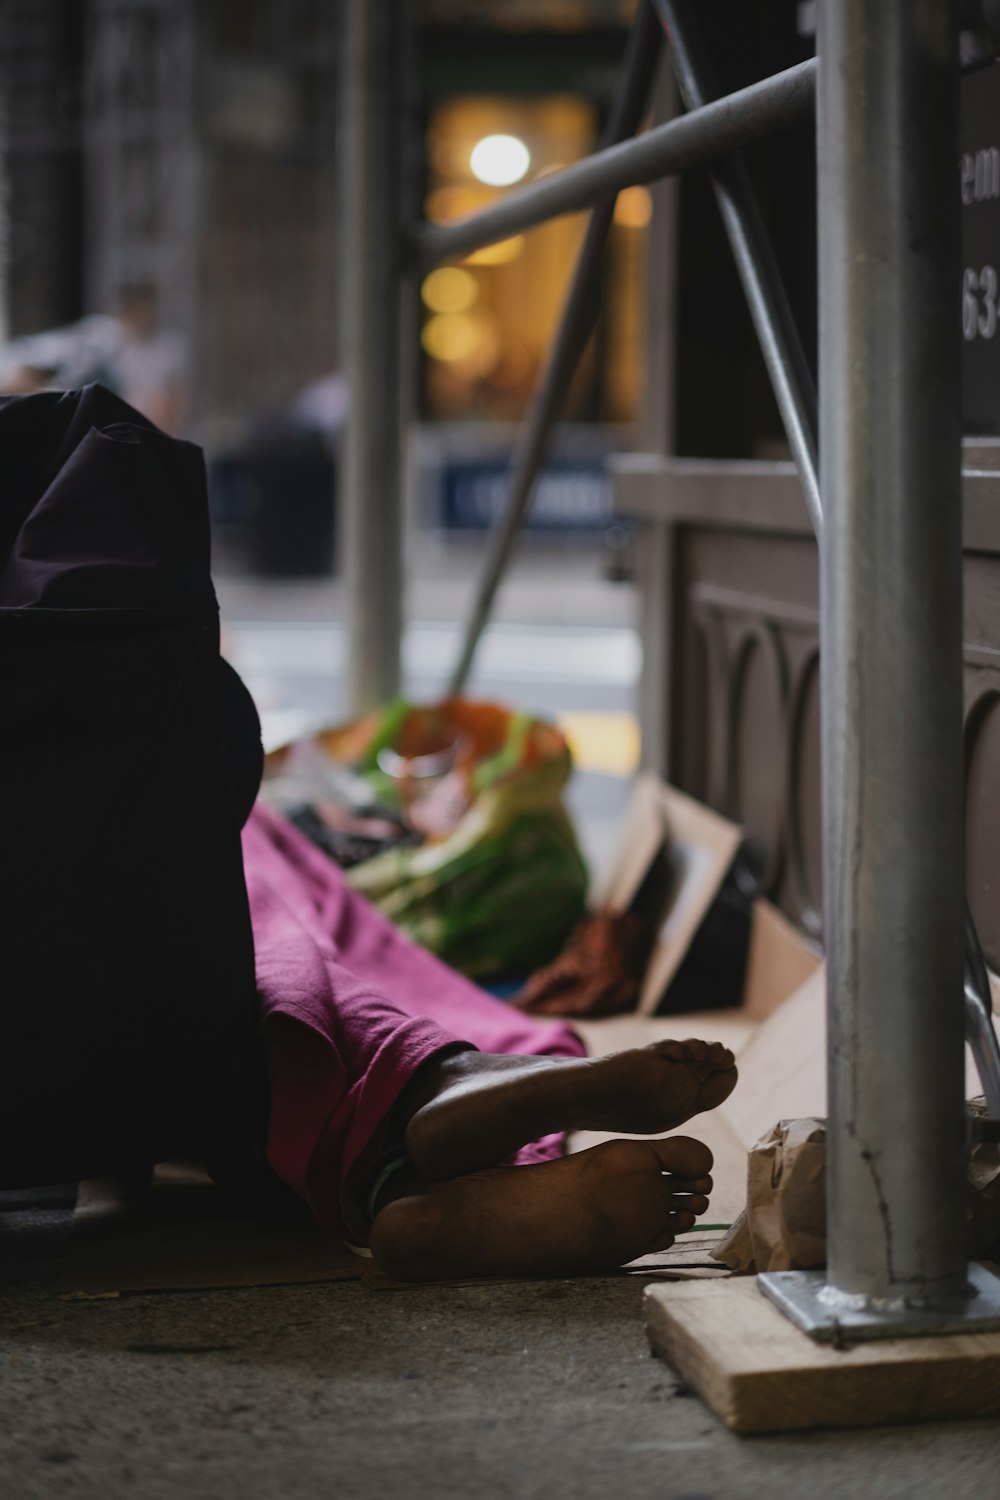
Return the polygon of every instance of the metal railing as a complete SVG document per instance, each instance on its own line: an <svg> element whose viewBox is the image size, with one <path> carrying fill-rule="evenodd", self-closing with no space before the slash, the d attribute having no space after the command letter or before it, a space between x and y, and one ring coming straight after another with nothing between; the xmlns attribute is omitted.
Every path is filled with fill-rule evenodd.
<svg viewBox="0 0 1000 1500"><path fill-rule="evenodd" d="M961 604L959 329L948 288L959 285L957 163L959 8L933 0L881 0L876 8L829 0L819 8L818 58L720 99L687 0L640 0L604 147L586 161L516 192L468 220L385 231L393 223L388 119L377 118L377 100L387 102L389 6L353 2L346 127L366 167L354 176L356 220L345 224L352 412L347 439L348 506L361 542L347 553L355 655L354 706L365 708L398 687L398 619L384 597L373 614L371 561L381 544L391 550L382 588L398 580L398 419L376 415L377 380L398 372L398 275L461 255L570 211L593 209L555 343L512 460L504 515L495 529L452 689L463 687L578 359L594 321L599 261L618 190L698 167L708 168L821 550L825 905L830 1029L829 1264L827 1275L761 1278L779 1306L819 1338L845 1329L858 1338L1000 1322L1000 1283L980 1277L973 1299L963 1240L963 921L967 1026L992 1106L1000 1092L1000 1066L984 965L962 895ZM810 111L819 92L821 421L813 381L743 166L733 153ZM633 139L651 86L660 30L665 31L686 114ZM395 471L394 496L363 489ZM358 353L358 342L373 336L372 316L379 352ZM400 250L388 271L382 240Z"/></svg>

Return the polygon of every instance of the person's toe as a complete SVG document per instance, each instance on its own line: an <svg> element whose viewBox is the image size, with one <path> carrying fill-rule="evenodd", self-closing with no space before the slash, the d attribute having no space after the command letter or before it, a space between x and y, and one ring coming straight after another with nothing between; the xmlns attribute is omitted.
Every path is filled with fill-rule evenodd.
<svg viewBox="0 0 1000 1500"><path fill-rule="evenodd" d="M675 1040L665 1040L653 1045L653 1050L672 1061L681 1062L691 1062L687 1048L688 1044L684 1042Z"/></svg>
<svg viewBox="0 0 1000 1500"><path fill-rule="evenodd" d="M705 1144L691 1137L673 1135L669 1137L652 1141L648 1143L658 1159L662 1170L682 1179L693 1180L709 1175L713 1162L712 1152Z"/></svg>
<svg viewBox="0 0 1000 1500"><path fill-rule="evenodd" d="M719 1106L732 1093L738 1079L738 1073L734 1064L716 1069L707 1069L701 1079L698 1091L698 1112L709 1111Z"/></svg>

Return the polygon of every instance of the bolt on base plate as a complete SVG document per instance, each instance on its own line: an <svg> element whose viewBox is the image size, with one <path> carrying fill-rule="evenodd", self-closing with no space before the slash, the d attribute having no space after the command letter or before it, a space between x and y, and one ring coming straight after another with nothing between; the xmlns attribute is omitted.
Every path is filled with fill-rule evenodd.
<svg viewBox="0 0 1000 1500"><path fill-rule="evenodd" d="M888 1304L838 1293L827 1287L825 1271L772 1272L757 1276L759 1289L797 1326L818 1342L851 1343L865 1340L982 1332L1000 1329L1000 1278L975 1263L968 1266L968 1295L923 1304L909 1303Z"/></svg>

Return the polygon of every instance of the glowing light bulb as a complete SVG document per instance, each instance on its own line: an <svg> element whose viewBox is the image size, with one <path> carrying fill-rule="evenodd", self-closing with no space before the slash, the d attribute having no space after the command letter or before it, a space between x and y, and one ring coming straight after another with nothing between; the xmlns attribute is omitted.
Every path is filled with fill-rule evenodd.
<svg viewBox="0 0 1000 1500"><path fill-rule="evenodd" d="M521 180L527 172L532 158L527 147L519 138L506 134L494 134L481 139L472 150L469 161L472 173L480 181L490 186L508 186Z"/></svg>

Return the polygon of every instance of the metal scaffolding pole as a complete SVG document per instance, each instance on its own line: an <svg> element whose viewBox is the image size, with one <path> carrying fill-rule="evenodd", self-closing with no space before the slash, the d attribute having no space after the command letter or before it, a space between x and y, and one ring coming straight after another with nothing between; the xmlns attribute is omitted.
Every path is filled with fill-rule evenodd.
<svg viewBox="0 0 1000 1500"><path fill-rule="evenodd" d="M363 712L399 692L402 566L400 391L400 279L398 220L398 123L396 79L399 33L390 0L345 0L344 101L339 150L342 187L341 300L342 365L351 394L344 441L342 531L349 651L347 697L351 712Z"/></svg>
<svg viewBox="0 0 1000 1500"><path fill-rule="evenodd" d="M819 158L821 482L826 515L821 577L824 844L829 1042L828 1273L788 1273L762 1277L762 1288L815 1337L878 1337L997 1322L1000 1282L966 1266L964 1241L963 946L960 401L959 321L953 288L959 287L957 29L953 8L937 0L826 0L819 13L818 149Z"/></svg>

